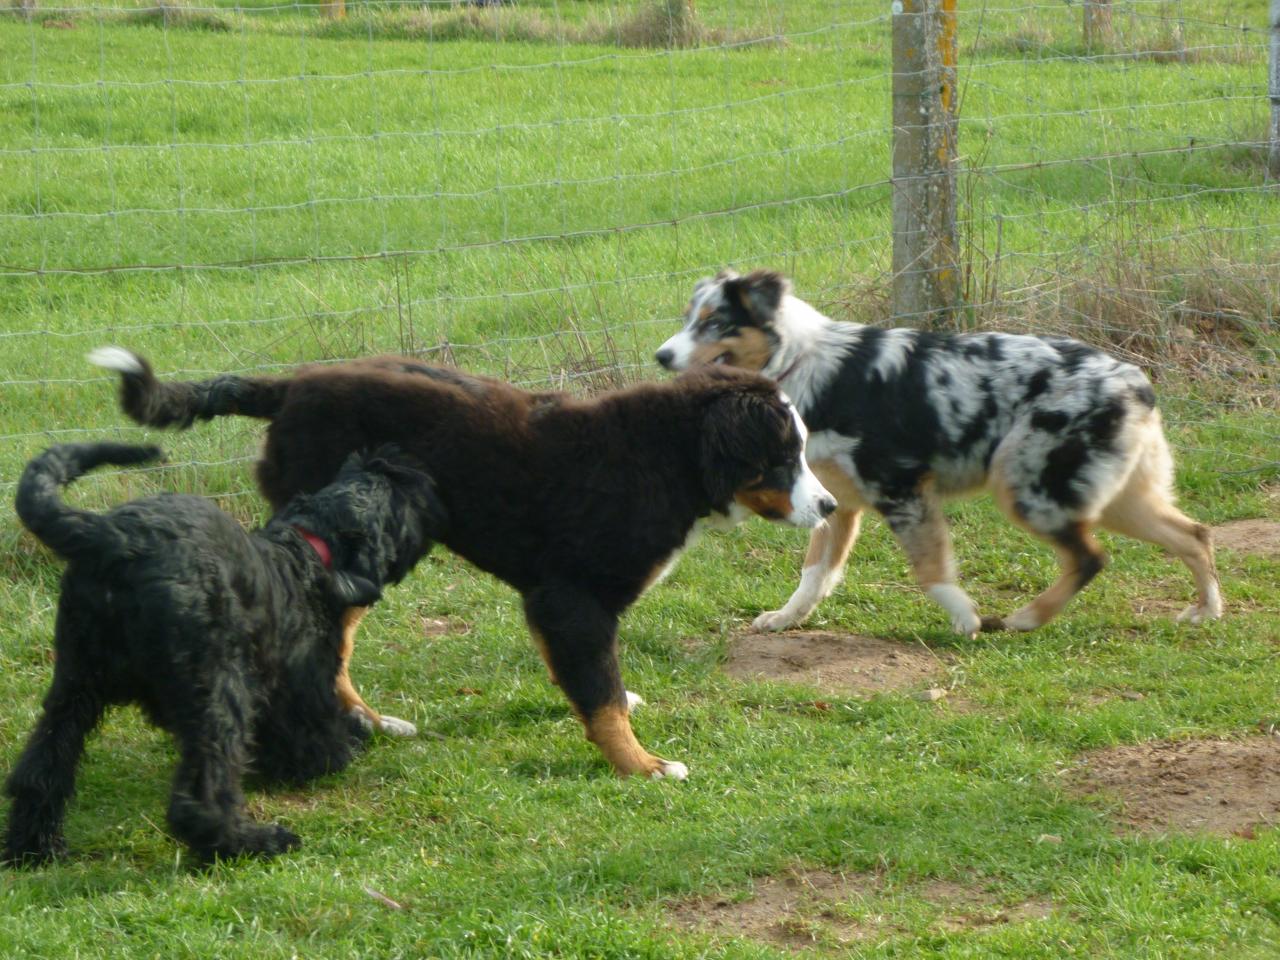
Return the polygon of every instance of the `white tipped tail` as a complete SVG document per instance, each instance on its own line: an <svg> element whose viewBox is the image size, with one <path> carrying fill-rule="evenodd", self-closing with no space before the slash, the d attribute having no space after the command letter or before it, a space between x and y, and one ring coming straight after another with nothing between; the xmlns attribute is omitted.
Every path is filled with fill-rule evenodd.
<svg viewBox="0 0 1280 960"><path fill-rule="evenodd" d="M145 369L139 357L127 349L115 346L103 346L91 350L86 356L87 361L97 366L127 374L142 374Z"/></svg>

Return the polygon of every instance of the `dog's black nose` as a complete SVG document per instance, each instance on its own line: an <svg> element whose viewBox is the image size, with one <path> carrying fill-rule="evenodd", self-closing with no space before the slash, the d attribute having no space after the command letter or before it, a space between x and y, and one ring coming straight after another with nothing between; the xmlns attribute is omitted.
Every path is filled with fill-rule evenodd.
<svg viewBox="0 0 1280 960"><path fill-rule="evenodd" d="M829 496L821 498L818 503L818 510L824 518L831 515L837 508L837 503L835 499Z"/></svg>
<svg viewBox="0 0 1280 960"><path fill-rule="evenodd" d="M664 348L657 351L655 355L656 361L663 367L667 369L671 369L671 363L674 358L674 350Z"/></svg>

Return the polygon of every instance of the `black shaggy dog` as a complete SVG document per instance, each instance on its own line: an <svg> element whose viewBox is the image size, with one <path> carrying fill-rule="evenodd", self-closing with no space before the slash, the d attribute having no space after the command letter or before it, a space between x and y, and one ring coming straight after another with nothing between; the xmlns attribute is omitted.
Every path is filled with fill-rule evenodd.
<svg viewBox="0 0 1280 960"><path fill-rule="evenodd" d="M805 428L774 382L743 371L711 370L690 373L666 384L644 384L582 400L555 393L530 393L501 382L405 358L387 357L303 369L287 379L223 376L204 382L159 381L142 358L121 348L101 348L89 359L121 374L125 412L143 424L186 427L197 420L237 413L271 420L257 473L260 488L274 505L326 482L350 450L394 441L426 466L451 520L442 544L521 591L527 623L554 679L570 699L588 734L620 774L684 778L686 766L650 755L638 742L628 721L632 699L624 688L617 659L618 617L669 564L701 518L735 519L752 513L813 528L836 504L804 463ZM339 676L339 697L376 724L378 717Z"/></svg>
<svg viewBox="0 0 1280 960"><path fill-rule="evenodd" d="M169 826L202 859L250 854L271 856L299 846L299 837L281 825L256 823L247 816L240 778L251 766L268 778L300 782L347 766L366 733L342 708L335 693L345 608L375 601L383 585L400 581L440 533L445 518L427 475L392 448L348 459L327 487L291 500L264 528L251 534L203 497L165 494L126 503L103 515L79 510L62 503L58 488L100 464L131 464L156 459L159 449L110 443L54 446L28 464L18 487L17 512L30 531L67 560L57 614L54 675L41 718L6 785L12 804L2 858L7 863L41 862L65 851L61 825L85 739L110 704L135 702L178 739L181 755L168 809Z"/></svg>

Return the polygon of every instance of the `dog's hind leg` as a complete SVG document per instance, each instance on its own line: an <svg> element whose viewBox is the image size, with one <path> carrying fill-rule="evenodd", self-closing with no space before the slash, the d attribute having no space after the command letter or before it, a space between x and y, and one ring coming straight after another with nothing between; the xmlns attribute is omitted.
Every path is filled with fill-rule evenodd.
<svg viewBox="0 0 1280 960"><path fill-rule="evenodd" d="M1038 628L1053 619L1073 597L1105 567L1107 557L1093 535L1098 511L1096 504L1120 483L1133 462L1113 450L1092 445L1075 433L1057 433L1034 426L1033 417L1008 435L994 455L989 481L997 505L1015 523L1052 546L1060 559L1061 575L1048 589L1007 617L984 618L983 630L1009 629L1026 631Z"/></svg>
<svg viewBox="0 0 1280 960"><path fill-rule="evenodd" d="M414 723L394 717L380 714L367 704L356 690L348 672L348 664L353 652L355 635L359 626L369 607L353 607L346 610L343 617L343 633L340 664L335 687L339 700L345 711L371 730L379 730L391 736L408 737L416 736L418 731Z"/></svg>
<svg viewBox="0 0 1280 960"><path fill-rule="evenodd" d="M917 488L916 495L876 504L906 554L921 589L948 612L954 632L966 636L975 636L982 626L975 603L956 582L956 573L951 541L941 504L928 481Z"/></svg>
<svg viewBox="0 0 1280 960"><path fill-rule="evenodd" d="M241 782L248 758L248 740L253 721L251 695L241 675L228 670L215 678L204 702L191 704L177 731L181 753L170 800L167 819L175 835L190 846L200 859L231 858L244 854L271 857L300 846L298 835L279 824L258 824L247 816Z"/></svg>
<svg viewBox="0 0 1280 960"><path fill-rule="evenodd" d="M603 609L592 595L564 583L542 585L524 596L526 616L550 672L572 704L586 730L587 739L597 746L621 776L636 775L658 778L686 779L688 771L684 764L655 757L647 752L635 737L629 718L633 698L624 687L617 658L616 638L617 618Z"/></svg>
<svg viewBox="0 0 1280 960"><path fill-rule="evenodd" d="M69 657L57 661L53 683L44 703L43 713L24 751L7 781L6 790L12 801L1 861L14 864L44 862L65 852L62 827L66 804L73 793L76 770L86 737L100 720L104 706L93 683L97 676L82 677L85 682L70 680Z"/></svg>
<svg viewBox="0 0 1280 960"><path fill-rule="evenodd" d="M1195 624L1218 618L1222 615L1222 600L1209 528L1188 518L1174 504L1161 470L1153 470L1145 460L1138 465L1123 489L1102 511L1101 525L1118 533L1165 547L1187 565L1194 578L1198 595L1196 604L1184 610L1177 620Z"/></svg>
<svg viewBox="0 0 1280 960"><path fill-rule="evenodd" d="M1106 563L1106 556L1092 534L1092 524L1075 521L1049 534L1039 534L1055 548L1060 560L1061 574L1053 584L1027 604L1006 618L984 618L983 628L987 630L1006 629L1025 631L1034 629L1050 621L1063 609L1070 599L1102 571Z"/></svg>

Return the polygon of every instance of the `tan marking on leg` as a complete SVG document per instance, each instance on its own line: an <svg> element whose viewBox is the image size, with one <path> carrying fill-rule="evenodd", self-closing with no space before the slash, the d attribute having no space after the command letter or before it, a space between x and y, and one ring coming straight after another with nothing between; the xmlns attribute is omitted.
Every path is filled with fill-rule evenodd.
<svg viewBox="0 0 1280 960"><path fill-rule="evenodd" d="M833 495L842 509L860 511L868 506L862 494L844 469L834 459L823 459L809 462L810 469L818 478L827 491Z"/></svg>
<svg viewBox="0 0 1280 960"><path fill-rule="evenodd" d="M859 535L862 513L861 509L849 510L839 508L824 524L815 529L804 562L804 567L819 566L826 572L836 571L843 567Z"/></svg>
<svg viewBox="0 0 1280 960"><path fill-rule="evenodd" d="M1041 626L1053 619L1065 606L1105 565L1105 553L1092 535L1092 525L1079 521L1070 536L1063 541L1055 542L1041 532L1036 534L1051 543L1060 558L1061 574L1051 586L1007 619L1007 625L1015 629L1026 630Z"/></svg>
<svg viewBox="0 0 1280 960"><path fill-rule="evenodd" d="M610 705L599 709L590 718L583 718L587 739L598 747L620 776L638 775L649 776L663 771L664 761L648 753L640 744L633 732L629 720L629 713L625 707Z"/></svg>
<svg viewBox="0 0 1280 960"><path fill-rule="evenodd" d="M831 459L810 463L810 468L822 484L837 500L838 508L825 524L815 528L805 560L805 568L819 563L828 571L839 570L844 566L859 534L865 502L845 471Z"/></svg>
<svg viewBox="0 0 1280 960"><path fill-rule="evenodd" d="M554 686L559 686L559 681L555 674L548 651L545 638L542 634L533 624L527 620L527 625L535 645L542 659L547 670L549 682Z"/></svg>
<svg viewBox="0 0 1280 960"><path fill-rule="evenodd" d="M1191 571L1197 589L1197 606L1183 613L1191 619L1213 619L1221 615L1221 595L1210 529L1185 516L1171 501L1160 484L1153 482L1145 472L1136 472L1121 492L1103 511L1100 522L1107 529L1163 547L1180 559Z"/></svg>
<svg viewBox="0 0 1280 960"><path fill-rule="evenodd" d="M355 635L360 623L368 611L369 607L352 607L344 611L342 620L343 634L340 652L340 663L335 685L336 694L340 703L346 712L360 711L376 729L380 729L382 722L381 716L366 703L355 689L348 672L348 664L353 652Z"/></svg>
<svg viewBox="0 0 1280 960"><path fill-rule="evenodd" d="M839 507L826 522L814 528L804 562L800 583L782 609L761 613L753 622L753 628L760 630L783 630L801 623L832 590L842 575L843 568L858 536L864 503L846 474L833 460L823 460L809 465L824 487L838 499Z"/></svg>
<svg viewBox="0 0 1280 960"><path fill-rule="evenodd" d="M821 564L825 565L825 559L828 555L831 537L830 520L825 524L820 524L813 529L802 567L806 568Z"/></svg>
<svg viewBox="0 0 1280 960"><path fill-rule="evenodd" d="M895 535L908 557L918 584L924 589L940 584L951 583L955 581L955 568L949 531L940 505L929 488L921 488L921 499L925 502L926 512L919 522L905 529L894 530Z"/></svg>
<svg viewBox="0 0 1280 960"><path fill-rule="evenodd" d="M903 527L903 514L896 513L897 525L889 524L911 565L914 576L921 589L948 613L953 630L961 635L974 636L984 625L975 603L956 582L956 572L949 529L931 477L927 477L920 485L917 494L921 516Z"/></svg>

